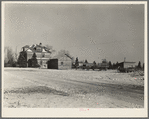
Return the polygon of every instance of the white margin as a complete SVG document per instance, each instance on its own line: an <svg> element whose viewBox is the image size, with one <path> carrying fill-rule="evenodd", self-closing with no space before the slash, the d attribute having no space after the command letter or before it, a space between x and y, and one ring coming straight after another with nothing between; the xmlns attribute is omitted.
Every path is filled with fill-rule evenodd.
<svg viewBox="0 0 149 119"><path fill-rule="evenodd" d="M75 108L49 108L51 109L45 108L32 108L34 109L28 108L29 109L23 108L19 109L9 108L3 108L3 102L2 105L2 117L147 117L148 115L148 91L147 92L148 86L148 81L147 83L148 75L148 52L147 47L148 49L148 44L147 37L148 39L147 32L148 34L147 29L148 25L147 24L147 1L120 1L122 2L118 1L105 1L107 2L99 1L101 2L93 1L85 1L87 2L81 1L72 1L68 2L66 1L60 2L62 1L50 2L52 1L46 2L48 1L37 2L31 1L33 2L23 1L12 1L14 2L8 1L2 1L1 7L2 9L1 13L2 19L1 23L2 25L2 33L1 38L2 40L1 45L2 51L1 49L2 62L1 60L2 66L2 76L4 72L3 69L4 71L4 40L2 39L6 39L4 37L4 6L7 2L7 4L13 4L11 3L18 4L48 4L46 3L53 4L144 4L145 6L145 17L144 15L145 21L145 25L144 23L145 29L144 27L145 31L145 43L144 53L145 61L145 86L144 84L145 94L144 101L146 101L144 104L144 108L135 108L131 109L129 108L125 109L119 108L112 109L112 110L108 108L90 108L90 111L85 112L80 112L79 109ZM2 88L2 103L3 101L3 87ZM1 79L2 83L2 87L3 85L3 77Z"/></svg>
<svg viewBox="0 0 149 119"><path fill-rule="evenodd" d="M5 3L1 2L1 19L2 17L1 22L1 29L2 27L1 32L1 74L2 72L1 77L1 84L2 92L2 96L1 94L2 98L1 96L2 101L1 105L1 109L3 109L3 96L4 92L3 87L4 83L3 85L4 81L3 82L4 77L3 74L4 76L4 38L5 40L4 31L4 4Z"/></svg>
<svg viewBox="0 0 149 119"><path fill-rule="evenodd" d="M144 75L145 73L144 78L144 82L145 80L144 87L144 108L146 108L148 114L148 34L147 36L148 32L148 28L147 30L148 26L148 24L147 19L148 17L147 13L148 7L146 3L145 6L144 11L145 9L144 18L145 18L144 29L145 33L144 31L144 35L145 43L144 41L145 46L144 51L144 55L145 59L144 57L145 63L145 72Z"/></svg>
<svg viewBox="0 0 149 119"><path fill-rule="evenodd" d="M109 1L35 1L37 2L31 1L3 1L3 3L10 3L10 4L14 3L17 4L15 3L21 4L19 3L24 4L145 4L146 3L147 5L147 2L143 1L111 1L113 2Z"/></svg>

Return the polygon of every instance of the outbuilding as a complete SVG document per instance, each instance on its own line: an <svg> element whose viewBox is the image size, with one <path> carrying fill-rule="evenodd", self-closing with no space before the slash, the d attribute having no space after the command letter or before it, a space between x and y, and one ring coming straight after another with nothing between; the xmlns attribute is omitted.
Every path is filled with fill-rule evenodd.
<svg viewBox="0 0 149 119"><path fill-rule="evenodd" d="M48 62L48 69L59 69L61 70L66 69L64 70L68 69L71 69L72 67L72 58L67 54L65 54L61 56L54 59L50 59Z"/></svg>
<svg viewBox="0 0 149 119"><path fill-rule="evenodd" d="M137 62L131 62L125 61L118 64L121 68L124 68L135 67L135 63Z"/></svg>

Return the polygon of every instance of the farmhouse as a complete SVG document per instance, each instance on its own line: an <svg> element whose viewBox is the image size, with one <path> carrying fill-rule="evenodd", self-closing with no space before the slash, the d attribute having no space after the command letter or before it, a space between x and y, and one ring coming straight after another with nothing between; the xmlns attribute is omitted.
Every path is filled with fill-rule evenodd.
<svg viewBox="0 0 149 119"><path fill-rule="evenodd" d="M42 44L41 42L38 46L38 44L34 45L34 44L31 46L27 45L23 47L22 48L22 52L21 50L20 55L22 55L26 61L25 67L31 67L32 63L31 65L30 59L34 56L33 55L35 52L37 61L41 68L47 68L47 62L50 58L51 54L50 49L46 48L48 47L42 46Z"/></svg>

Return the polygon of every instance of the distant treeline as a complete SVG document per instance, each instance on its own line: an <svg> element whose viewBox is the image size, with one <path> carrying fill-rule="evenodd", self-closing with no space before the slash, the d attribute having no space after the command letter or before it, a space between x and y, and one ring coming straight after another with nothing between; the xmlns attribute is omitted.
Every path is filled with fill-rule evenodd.
<svg viewBox="0 0 149 119"><path fill-rule="evenodd" d="M85 68L85 64L84 66L79 66L79 63L90 64L91 64L91 66L87 68L92 69L94 69L94 67L98 68L96 67L100 68L98 67L99 65L99 63L96 63L94 60L93 63L88 63L88 62L86 59L83 63L83 61L79 61L78 56L75 61L75 63L72 63L72 67L75 68ZM102 59L104 60L100 63L103 64L101 63L106 63L107 64L106 67L108 69L118 69L118 68L120 65L121 64L117 62L112 64L110 60L109 63L106 59ZM144 62L142 66L141 67L141 62L139 61L138 65L135 67L133 68L138 69L143 69L144 71Z"/></svg>
<svg viewBox="0 0 149 119"><path fill-rule="evenodd" d="M17 67L21 66L19 65L24 66L22 63L27 62L21 59L23 59L22 56L18 55L17 53L13 52L12 48L8 47L5 47L4 50L5 57L4 58L4 67L15 67L19 66ZM119 67L119 63L117 62L112 64L110 60L109 62L105 59L103 59L102 63L107 63L108 65L107 69L117 69ZM82 61L79 62L78 56L74 62L72 62L72 68L76 68L80 65L78 64ZM37 65L36 56L34 55L35 56L31 59L33 63L32 65L35 67L38 66L39 68L39 65ZM138 64L135 68L139 69L143 69L144 71L144 62L142 66L141 67L141 63L140 60ZM64 54L66 53L70 55L68 51L62 50L58 53L58 57L59 56L63 53ZM96 63L94 60L92 64L94 66L96 66L100 63ZM53 50L51 46L46 45L46 47L48 47L54 52L56 51L54 50ZM88 63L87 59L83 62L81 63L86 63L86 64Z"/></svg>

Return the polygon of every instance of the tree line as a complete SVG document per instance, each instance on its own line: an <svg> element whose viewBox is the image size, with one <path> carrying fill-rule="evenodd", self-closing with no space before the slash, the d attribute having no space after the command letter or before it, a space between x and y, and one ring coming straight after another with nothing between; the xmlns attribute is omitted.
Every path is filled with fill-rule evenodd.
<svg viewBox="0 0 149 119"><path fill-rule="evenodd" d="M26 67L26 62L27 62L25 58L23 58L27 56L26 55L25 53L18 56L18 54L14 52L13 52L12 48L7 46L7 47L4 48L5 53L4 64L5 67L16 67L17 65L21 65L22 67ZM30 59L28 63L31 63L32 61L32 67L37 67L39 66L37 62L36 55L35 53L34 53L31 59ZM112 64L110 60L108 63L109 64L109 68L107 69L117 69L119 65L119 63L117 62ZM68 51L62 50L61 51L60 50L56 56L57 57L64 55L66 53L70 55L70 53ZM72 63L72 67L78 67L79 65L79 63L78 56L75 61L75 63ZM135 68L139 69L143 69L144 71L144 62L142 66L141 67L141 63L140 60L138 64ZM46 48L47 46L50 50L51 48L51 53L54 53L55 51L52 46L46 45ZM84 63L88 63L87 58L84 62ZM93 61L93 64L96 65L96 63L97 62Z"/></svg>
<svg viewBox="0 0 149 119"><path fill-rule="evenodd" d="M108 69L118 69L119 65L119 63L117 62L112 64L111 61L107 62L105 58L102 62L103 63L108 63L109 66ZM75 68L77 68L79 66L79 62L78 57L77 57L74 64L71 65ZM141 62L139 61L138 65L134 68L137 69L143 69L144 71L144 62L142 66L141 67ZM84 63L88 63L87 58L84 62ZM96 63L97 62L93 61L93 65L96 65Z"/></svg>
<svg viewBox="0 0 149 119"><path fill-rule="evenodd" d="M4 67L8 66L9 67L15 67L17 62L17 53L14 53L12 49L13 48L11 48L7 46L7 47L4 48L4 52L5 56L4 59Z"/></svg>

